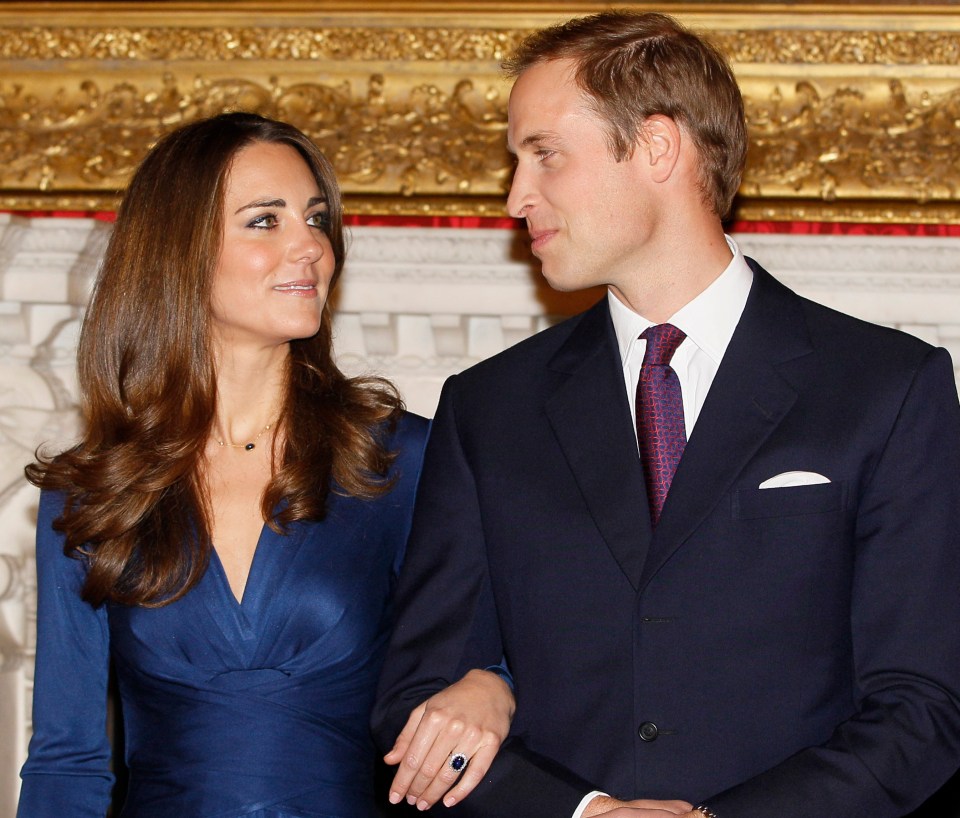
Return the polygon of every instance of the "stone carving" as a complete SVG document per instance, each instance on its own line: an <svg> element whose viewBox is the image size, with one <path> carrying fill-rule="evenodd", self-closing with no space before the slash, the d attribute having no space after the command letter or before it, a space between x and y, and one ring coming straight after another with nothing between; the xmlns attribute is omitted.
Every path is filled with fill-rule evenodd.
<svg viewBox="0 0 960 818"><path fill-rule="evenodd" d="M77 431L72 363L78 324L91 279L109 232L109 225L87 219L33 219L0 215L0 531L0 648L0 735L12 737L7 755L0 758L0 816L15 799L16 771L26 751L35 618L34 566L31 558L36 492L24 482L21 470L41 440L65 446ZM395 379L413 410L431 416L444 378L548 325L555 317L577 311L603 294L597 291L573 298L558 298L545 287L524 249L523 235L510 230L353 227L352 245L337 296L336 341L340 364L350 373L375 372ZM847 236L743 235L737 236L743 248L798 291L874 321L900 326L948 348L960 364L960 241L954 239Z"/></svg>

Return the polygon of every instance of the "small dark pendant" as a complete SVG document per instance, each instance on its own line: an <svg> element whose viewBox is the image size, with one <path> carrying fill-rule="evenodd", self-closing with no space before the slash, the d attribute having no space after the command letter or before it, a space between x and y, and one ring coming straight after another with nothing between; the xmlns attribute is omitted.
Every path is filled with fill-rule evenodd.
<svg viewBox="0 0 960 818"><path fill-rule="evenodd" d="M244 448L246 451L250 451L254 449L255 448L255 444L251 442L245 445Z"/></svg>

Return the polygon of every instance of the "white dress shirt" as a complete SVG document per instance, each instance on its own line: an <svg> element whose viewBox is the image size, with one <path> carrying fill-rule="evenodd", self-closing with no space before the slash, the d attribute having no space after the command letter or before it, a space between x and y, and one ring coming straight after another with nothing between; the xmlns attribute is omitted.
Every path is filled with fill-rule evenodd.
<svg viewBox="0 0 960 818"><path fill-rule="evenodd" d="M736 242L729 236L725 236L733 257L726 269L702 292L666 321L686 333L686 337L675 352L670 364L678 376L682 396L686 435L689 439L725 352L744 309L753 279L753 274ZM608 301L619 347L627 393L632 417L636 417L636 395L646 342L638 336L654 323L633 311L608 289ZM586 807L595 796L608 794L594 790L584 796L571 818L581 818Z"/></svg>
<svg viewBox="0 0 960 818"><path fill-rule="evenodd" d="M725 270L706 289L671 316L667 321L685 333L686 337L675 352L670 364L678 376L682 395L686 434L689 439L721 361L745 306L754 275L732 237L725 236L733 257ZM608 301L619 347L631 413L635 417L636 393L646 342L638 336L654 323L633 311L609 290Z"/></svg>

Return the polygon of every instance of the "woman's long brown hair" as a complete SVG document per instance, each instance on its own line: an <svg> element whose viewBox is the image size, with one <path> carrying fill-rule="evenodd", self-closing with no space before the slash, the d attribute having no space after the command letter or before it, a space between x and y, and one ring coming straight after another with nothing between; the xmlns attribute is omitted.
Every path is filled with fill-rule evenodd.
<svg viewBox="0 0 960 818"><path fill-rule="evenodd" d="M32 484L64 493L66 506L53 526L65 535L64 553L89 562L83 597L96 606L106 601L149 606L165 605L184 595L203 575L211 553L209 511L199 467L216 411L217 393L210 329L211 283L220 252L224 190L233 158L246 146L259 142L291 145L304 158L329 202L330 239L336 261L331 290L341 273L345 252L339 187L332 166L307 137L290 125L236 112L189 124L161 139L140 165L127 189L82 328L77 354L84 434L77 446L52 458L40 456L25 471ZM294 521L323 519L330 490L366 498L389 489L386 477L393 458L383 442L383 430L396 421L403 404L391 384L377 378L346 378L332 360L332 318L327 304L316 336L291 342L286 392L277 431L282 447L262 500L262 517L278 532Z"/></svg>

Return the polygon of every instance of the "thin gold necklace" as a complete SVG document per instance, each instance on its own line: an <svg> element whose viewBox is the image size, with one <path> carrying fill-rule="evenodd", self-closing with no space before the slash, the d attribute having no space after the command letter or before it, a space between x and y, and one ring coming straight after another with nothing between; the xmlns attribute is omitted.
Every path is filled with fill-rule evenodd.
<svg viewBox="0 0 960 818"><path fill-rule="evenodd" d="M248 451L253 450L257 441L261 438L263 434L269 430L273 424L272 422L266 425L256 436L253 441L243 444L238 444L230 442L225 442L214 435L214 438L221 448L226 447L241 449Z"/></svg>

